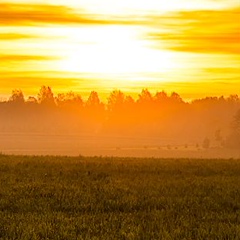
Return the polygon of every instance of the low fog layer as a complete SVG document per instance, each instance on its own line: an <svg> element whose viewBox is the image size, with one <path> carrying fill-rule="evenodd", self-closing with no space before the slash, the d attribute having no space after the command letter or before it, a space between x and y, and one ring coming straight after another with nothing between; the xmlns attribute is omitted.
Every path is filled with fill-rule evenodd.
<svg viewBox="0 0 240 240"><path fill-rule="evenodd" d="M150 157L194 157L198 158L205 157L240 157L240 99L236 94L226 98L211 97L195 100L190 103L186 102L176 93L168 95L164 92L150 93L147 89L143 90L135 100L117 89L109 94L107 103L102 103L96 92L91 92L87 101L83 101L80 95L70 92L55 96L50 87L43 86L37 97L25 98L21 90L13 90L12 94L8 101L0 102L0 152L4 153L25 154L39 154L44 155L48 154L61 155L96 155Z"/></svg>

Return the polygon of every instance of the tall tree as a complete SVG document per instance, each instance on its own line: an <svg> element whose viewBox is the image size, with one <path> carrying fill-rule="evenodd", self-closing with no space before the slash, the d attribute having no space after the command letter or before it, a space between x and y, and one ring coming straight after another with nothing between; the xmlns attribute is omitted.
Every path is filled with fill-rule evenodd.
<svg viewBox="0 0 240 240"><path fill-rule="evenodd" d="M39 93L38 94L38 101L39 103L44 105L51 106L55 105L54 95L51 88L48 86L42 86Z"/></svg>
<svg viewBox="0 0 240 240"><path fill-rule="evenodd" d="M140 95L139 96L138 102L144 104L151 104L153 100L153 98L151 94L148 89L143 89Z"/></svg>
<svg viewBox="0 0 240 240"><path fill-rule="evenodd" d="M159 92L157 92L154 97L155 101L158 102L162 102L160 103L165 102L169 99L168 98L167 93L163 91Z"/></svg>
<svg viewBox="0 0 240 240"><path fill-rule="evenodd" d="M13 91L12 89L12 94L10 98L9 99L10 102L19 103L23 103L25 102L23 93L22 91L18 89L14 89Z"/></svg>
<svg viewBox="0 0 240 240"><path fill-rule="evenodd" d="M183 103L183 101L181 97L178 93L174 92L171 94L171 95L170 99L175 102L182 103Z"/></svg>
<svg viewBox="0 0 240 240"><path fill-rule="evenodd" d="M98 107L101 103L100 99L99 98L98 93L94 91L92 91L89 96L88 101L87 99L86 106L89 107Z"/></svg>
<svg viewBox="0 0 240 240"><path fill-rule="evenodd" d="M119 90L115 90L111 92L109 97L108 100L108 108L111 112L112 111L116 109L122 108L124 104L125 100L125 96L123 92Z"/></svg>
<svg viewBox="0 0 240 240"><path fill-rule="evenodd" d="M78 94L75 93L71 91L72 92L65 93L61 93L57 95L56 100L56 101L59 106L70 107L81 107L83 106L83 102L82 97Z"/></svg>
<svg viewBox="0 0 240 240"><path fill-rule="evenodd" d="M232 125L232 130L230 135L227 140L227 146L240 149L240 111L239 109L234 117Z"/></svg>

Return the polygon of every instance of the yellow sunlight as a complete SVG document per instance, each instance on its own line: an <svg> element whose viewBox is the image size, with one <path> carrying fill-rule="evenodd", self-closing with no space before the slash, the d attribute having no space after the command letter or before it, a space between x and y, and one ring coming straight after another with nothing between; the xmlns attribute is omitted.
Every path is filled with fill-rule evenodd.
<svg viewBox="0 0 240 240"><path fill-rule="evenodd" d="M112 77L117 74L123 74L130 77L125 80L131 80L131 76L134 74L158 73L156 72L165 73L177 67L177 63L174 57L176 53L162 49L157 50L152 47L150 41L140 38L138 28L129 27L117 25L113 26L94 26L90 28L72 28L70 32L68 28L68 40L63 47L62 52L63 52L62 59L58 61L58 69L70 72L89 72L93 74L99 73L103 77Z"/></svg>
<svg viewBox="0 0 240 240"><path fill-rule="evenodd" d="M69 0L71 1L63 0L57 0L56 3L62 2L61 3L76 7L80 7L84 5L86 10L90 12L115 15L128 14L134 15L133 12L140 12L146 14L156 12L161 13L171 11L181 10L182 9L187 10L198 9L221 8L227 5L223 0L220 4L215 1L203 0L197 0L193 1L187 0L171 0L167 1L159 0L160 1L152 0L147 1L143 0L121 0L123 1L115 0L105 0L101 1L97 0L85 0L81 1L77 0Z"/></svg>
<svg viewBox="0 0 240 240"><path fill-rule="evenodd" d="M239 62L239 33L240 29L239 20L239 4L237 0L224 1L202 0L171 0L167 1L159 0L140 1L132 0L80 0L35 0L7 0L0 4L0 83L2 90L2 95L8 94L14 88L21 88L27 95L31 95L43 84L51 86L59 92L70 90L86 94L93 89L104 94L116 88L136 94L144 87L153 90L177 91L185 98L212 95L228 95L232 93L239 94L240 81Z"/></svg>

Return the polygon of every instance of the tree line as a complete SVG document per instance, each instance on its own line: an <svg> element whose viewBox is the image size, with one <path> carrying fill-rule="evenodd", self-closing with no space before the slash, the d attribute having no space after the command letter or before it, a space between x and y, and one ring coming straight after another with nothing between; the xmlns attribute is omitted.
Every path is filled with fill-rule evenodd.
<svg viewBox="0 0 240 240"><path fill-rule="evenodd" d="M21 90L17 89L13 90L11 95L7 101L0 101L0 132L32 132L73 133L114 134L127 136L154 137L160 136L164 138L169 138L177 140L180 142L203 142L207 148L211 139L217 146L240 146L240 100L238 95L232 95L228 97L208 97L200 99L196 99L190 102L184 101L178 93L174 92L169 95L163 91L157 91L154 95L147 89L143 89L136 99L120 90L113 90L109 95L105 103L101 101L97 92L93 90L85 101L81 95L73 92L63 93L55 95L50 86L42 86L37 96L30 96L26 98Z"/></svg>

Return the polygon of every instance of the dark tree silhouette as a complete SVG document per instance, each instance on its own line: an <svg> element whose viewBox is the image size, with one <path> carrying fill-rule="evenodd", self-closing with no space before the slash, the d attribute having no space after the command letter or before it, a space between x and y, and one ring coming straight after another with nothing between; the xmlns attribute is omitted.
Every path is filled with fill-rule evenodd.
<svg viewBox="0 0 240 240"><path fill-rule="evenodd" d="M240 103L238 95L233 95L227 98L221 97L207 97L203 99L199 99L188 103L183 101L179 94L175 92L168 96L164 91L153 94L147 89L143 89L136 100L119 90L112 91L107 99L107 103L102 103L96 91L92 91L85 102L80 95L73 92L63 93L59 94L55 97L50 87L42 86L37 97L28 97L25 103L23 94L21 90L13 90L9 101L0 101L0 131L10 132L15 131L58 133L75 133L80 134L85 133L112 134L116 134L120 136L127 136L131 139L137 136L141 139L150 140L154 138L159 138L172 140L177 144L189 144L196 141L196 139L204 139L205 136L212 136L215 144L217 143L219 147L224 145L222 143L224 140L225 147L230 146L236 148L240 148L240 109ZM205 139L200 145L205 148L209 147L210 143L209 139ZM230 130L230 122L234 122ZM15 103L24 103L22 104L13 104ZM235 115L234 120L231 118Z"/></svg>
<svg viewBox="0 0 240 240"><path fill-rule="evenodd" d="M139 96L138 102L141 104L151 104L153 100L153 98L151 94L148 89L143 89L140 95Z"/></svg>
<svg viewBox="0 0 240 240"><path fill-rule="evenodd" d="M57 105L61 107L83 107L83 101L81 96L80 95L73 92L70 92L66 93L60 93L56 98Z"/></svg>
<svg viewBox="0 0 240 240"><path fill-rule="evenodd" d="M54 95L51 88L48 86L42 86L39 93L38 94L38 102L43 105L50 106L51 106L55 105L54 96Z"/></svg>
<svg viewBox="0 0 240 240"><path fill-rule="evenodd" d="M97 92L93 91L92 91L89 96L86 102L85 107L85 112L87 116L86 116L91 123L95 123L97 122L102 123L105 116L105 107L104 105L100 100Z"/></svg>
<svg viewBox="0 0 240 240"><path fill-rule="evenodd" d="M87 99L86 106L89 107L99 107L97 106L101 105L101 101L100 100L97 92L93 91L92 91L89 96L88 101Z"/></svg>
<svg viewBox="0 0 240 240"><path fill-rule="evenodd" d="M125 102L125 96L123 92L119 90L115 90L111 92L109 97L108 100L108 109L111 111L121 108L122 108Z"/></svg>
<svg viewBox="0 0 240 240"><path fill-rule="evenodd" d="M227 100L231 102L235 103L239 101L239 97L236 93L235 95L233 94L229 96Z"/></svg>
<svg viewBox="0 0 240 240"><path fill-rule="evenodd" d="M179 94L175 92L174 91L171 95L170 99L171 97L171 101L172 100L175 102L183 103L183 101Z"/></svg>
<svg viewBox="0 0 240 240"><path fill-rule="evenodd" d="M234 117L234 119L232 123L232 130L230 136L228 138L226 143L228 147L236 148L240 149L240 111L239 109Z"/></svg>
<svg viewBox="0 0 240 240"><path fill-rule="evenodd" d="M16 89L12 91L12 94L10 98L9 99L10 102L19 103L23 103L25 102L23 92L20 90Z"/></svg>
<svg viewBox="0 0 240 240"><path fill-rule="evenodd" d="M239 135L240 133L240 110L238 110L234 118L233 126L235 130Z"/></svg>
<svg viewBox="0 0 240 240"><path fill-rule="evenodd" d="M168 99L167 93L163 91L159 92L157 92L154 97L154 100L157 102L163 103L161 102L166 102Z"/></svg>
<svg viewBox="0 0 240 240"><path fill-rule="evenodd" d="M129 106L130 104L132 107L135 103L134 99L130 96L126 96L125 100L125 104Z"/></svg>
<svg viewBox="0 0 240 240"><path fill-rule="evenodd" d="M32 96L29 96L27 100L27 104L28 103L38 104L36 103L38 102L36 98Z"/></svg>

